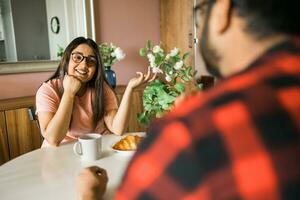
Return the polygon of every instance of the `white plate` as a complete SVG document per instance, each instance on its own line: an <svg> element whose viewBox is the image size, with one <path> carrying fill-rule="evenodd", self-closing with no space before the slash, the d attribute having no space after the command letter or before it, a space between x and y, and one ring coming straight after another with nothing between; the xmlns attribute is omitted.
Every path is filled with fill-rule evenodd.
<svg viewBox="0 0 300 200"><path fill-rule="evenodd" d="M134 150L129 151L117 150L113 148L112 149L113 151L121 155L126 155L130 156L134 154L136 151Z"/></svg>

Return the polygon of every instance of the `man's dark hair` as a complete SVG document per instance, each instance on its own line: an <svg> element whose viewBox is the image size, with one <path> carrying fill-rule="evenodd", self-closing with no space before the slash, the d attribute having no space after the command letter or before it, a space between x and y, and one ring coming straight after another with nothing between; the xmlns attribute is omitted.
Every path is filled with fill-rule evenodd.
<svg viewBox="0 0 300 200"><path fill-rule="evenodd" d="M300 35L300 13L298 4L298 0L232 0L233 6L237 13L237 15L243 18L247 21L246 31L253 34L258 38L262 38L276 34L282 33L283 34L296 35Z"/></svg>

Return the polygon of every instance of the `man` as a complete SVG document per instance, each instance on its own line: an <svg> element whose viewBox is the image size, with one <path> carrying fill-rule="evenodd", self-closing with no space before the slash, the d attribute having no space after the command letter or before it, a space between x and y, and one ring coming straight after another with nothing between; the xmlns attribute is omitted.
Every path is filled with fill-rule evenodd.
<svg viewBox="0 0 300 200"><path fill-rule="evenodd" d="M212 74L224 78L211 90L203 94L198 94L187 99L165 117L153 123L149 130L148 135L131 162L123 181L114 199L300 199L300 60L300 40L292 36L300 34L300 20L298 8L296 1L268 0L202 0L195 9L200 32L200 43L202 55L208 69ZM105 189L105 181L98 181L106 175L97 175L90 169L85 169L79 177L77 183L86 183L90 185L80 190L80 195L95 195L100 184Z"/></svg>

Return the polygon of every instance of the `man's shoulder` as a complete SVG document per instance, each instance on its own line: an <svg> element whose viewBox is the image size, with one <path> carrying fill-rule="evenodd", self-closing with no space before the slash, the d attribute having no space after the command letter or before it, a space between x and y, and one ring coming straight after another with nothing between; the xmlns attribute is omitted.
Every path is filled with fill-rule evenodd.
<svg viewBox="0 0 300 200"><path fill-rule="evenodd" d="M182 118L186 117L190 115L198 110L202 110L206 113L212 111L218 107L228 103L233 102L240 98L245 91L245 87L241 87L240 81L236 81L234 77L233 79L225 80L221 82L214 87L208 90L203 92L199 92L186 98L182 103L177 106L170 112L169 116L175 118L173 117L178 117Z"/></svg>

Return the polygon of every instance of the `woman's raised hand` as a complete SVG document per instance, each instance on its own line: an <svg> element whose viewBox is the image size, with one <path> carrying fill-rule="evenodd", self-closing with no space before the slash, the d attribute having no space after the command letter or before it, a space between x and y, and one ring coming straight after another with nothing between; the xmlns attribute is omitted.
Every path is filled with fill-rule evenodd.
<svg viewBox="0 0 300 200"><path fill-rule="evenodd" d="M81 87L82 84L80 80L73 76L67 75L65 75L63 81L64 92L66 92L70 94L70 95L74 95L75 96L77 92L78 92Z"/></svg>
<svg viewBox="0 0 300 200"><path fill-rule="evenodd" d="M156 78L156 74L152 75L150 68L151 67L148 67L148 71L147 74L144 75L142 72L135 72L140 76L132 78L129 82L128 85L129 87L134 88L139 86L147 82L151 82L152 81Z"/></svg>

